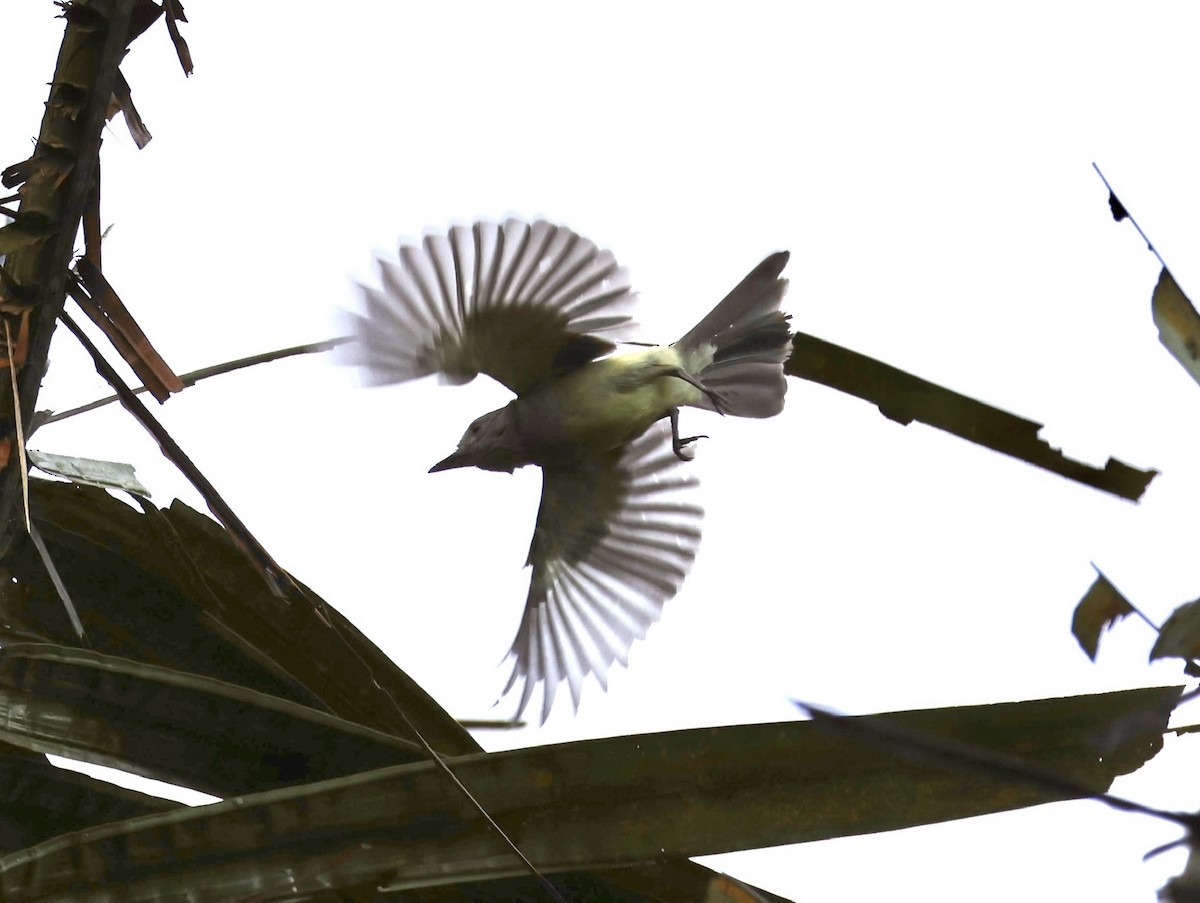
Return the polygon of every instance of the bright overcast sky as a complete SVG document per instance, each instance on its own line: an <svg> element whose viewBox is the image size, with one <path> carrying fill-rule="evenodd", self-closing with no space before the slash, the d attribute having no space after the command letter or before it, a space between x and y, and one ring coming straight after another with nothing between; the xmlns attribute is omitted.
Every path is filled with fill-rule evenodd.
<svg viewBox="0 0 1200 903"><path fill-rule="evenodd" d="M1175 664L1146 665L1152 633L1133 620L1118 627L1092 665L1069 634L1070 612L1099 567L1154 620L1199 593L1193 516L1200 487L1200 389L1159 345L1148 307L1158 265L1129 225L1113 223L1092 161L1099 163L1191 295L1200 296L1200 187L1193 108L1200 69L1192 4L595 4L348 2L320 7L191 2L185 30L197 71L185 81L161 23L137 41L123 68L154 141L139 153L118 119L103 146L104 271L177 372L333 334L336 308L355 304L352 277L369 277L372 251L451 223L513 214L562 222L613 251L632 274L647 340L675 340L768 252L789 248L793 325L1046 425L1042 435L1069 455L1101 466L1108 456L1163 472L1136 506L921 426L899 427L864 402L792 380L785 412L770 422L684 412L684 430L706 432L694 465L704 484L705 536L693 573L605 695L590 681L578 717L561 703L544 728L477 735L488 749L702 725L797 718L793 697L856 713L1057 696L1181 682ZM523 564L536 510L539 474L428 473L473 417L506 401L496 384L454 389L422 384L368 391L323 359L304 359L208 382L161 408L162 420L278 560L344 612L457 717L508 715L512 701L491 710L528 582ZM1177 836L1174 828L1084 801L876 836L716 857L706 863L793 899L1146 899L1183 864L1181 851L1142 864L1142 853ZM5 165L29 154L62 30L49 0L0 5L0 157ZM159 502L199 500L123 413L113 408L40 431L31 444L44 450L132 462ZM1165 752L1115 791L1174 809L1196 808L1194 741L1168 740ZM61 409L108 393L63 333L38 406Z"/></svg>

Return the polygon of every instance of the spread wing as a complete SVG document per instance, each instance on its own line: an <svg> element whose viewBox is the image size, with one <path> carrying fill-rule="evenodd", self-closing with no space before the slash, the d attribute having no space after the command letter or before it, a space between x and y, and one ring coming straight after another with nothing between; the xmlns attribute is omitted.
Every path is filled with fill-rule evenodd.
<svg viewBox="0 0 1200 903"><path fill-rule="evenodd" d="M461 385L483 372L520 394L552 374L598 357L628 337L633 325L628 313L635 299L625 270L618 266L612 254L566 228L541 221L530 224L511 219L500 225L484 222L452 228L448 234L427 235L419 245L402 245L397 258L377 260L382 287L361 286L365 314L347 314L357 341L344 346L341 361L361 366L365 382L378 385L409 380L437 373L447 382Z"/></svg>
<svg viewBox="0 0 1200 903"><path fill-rule="evenodd" d="M527 706L535 685L544 684L542 721L548 716L559 684L566 679L577 710L585 676L594 672L603 687L613 660L626 664L628 650L660 616L664 603L676 594L693 560L699 543L702 508L688 499L698 483L672 451L669 426L661 420L635 441L605 456L580 465L545 469L542 498L529 557L533 570L525 611L509 655L515 660L505 693L523 679L518 715Z"/></svg>

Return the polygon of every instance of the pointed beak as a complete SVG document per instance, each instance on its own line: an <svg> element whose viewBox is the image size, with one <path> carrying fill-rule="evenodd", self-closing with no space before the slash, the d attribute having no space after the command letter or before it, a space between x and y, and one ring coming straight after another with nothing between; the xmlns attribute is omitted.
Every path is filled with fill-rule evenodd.
<svg viewBox="0 0 1200 903"><path fill-rule="evenodd" d="M471 462L467 458L461 451L456 451L431 467L428 473L433 473L461 467L470 466Z"/></svg>

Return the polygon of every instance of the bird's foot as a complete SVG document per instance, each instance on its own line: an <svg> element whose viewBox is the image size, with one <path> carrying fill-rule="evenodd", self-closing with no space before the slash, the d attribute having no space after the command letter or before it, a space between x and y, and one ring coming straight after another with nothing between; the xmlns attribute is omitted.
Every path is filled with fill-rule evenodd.
<svg viewBox="0 0 1200 903"><path fill-rule="evenodd" d="M695 454L694 450L687 448L687 445L699 439L705 439L710 438L706 435L698 435L684 438L673 437L673 451L678 458L683 461L690 461L694 460Z"/></svg>
<svg viewBox="0 0 1200 903"><path fill-rule="evenodd" d="M695 451L686 447L699 439L708 439L708 435L699 435L688 437L680 437L678 426L679 414L677 408L671 410L670 417L672 432L672 448L675 455L682 461L694 461Z"/></svg>

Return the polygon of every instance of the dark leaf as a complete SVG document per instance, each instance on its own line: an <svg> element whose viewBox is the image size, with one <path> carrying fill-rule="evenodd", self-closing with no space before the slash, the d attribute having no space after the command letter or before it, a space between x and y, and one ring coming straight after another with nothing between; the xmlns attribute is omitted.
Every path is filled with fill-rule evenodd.
<svg viewBox="0 0 1200 903"><path fill-rule="evenodd" d="M38 246L53 237L54 233L49 227L31 224L26 221L9 223L0 228L0 256L6 256Z"/></svg>
<svg viewBox="0 0 1200 903"><path fill-rule="evenodd" d="M113 96L116 107L123 113L127 128L136 145L140 149L144 148L152 138L133 102L130 87L122 74L119 70Z"/></svg>
<svg viewBox="0 0 1200 903"><path fill-rule="evenodd" d="M1073 796L1012 778L917 760L880 746L831 734L819 723L803 722L702 729L606 739L451 759L454 773L545 874L612 868L658 860L875 832L1034 805ZM0 897L22 893L21 900L136 901L204 895L210 899L293 896L373 883L397 890L518 875L521 869L506 847L451 788L438 768L425 763L386 769L91 830L0 860ZM1018 757L1058 772L1093 794L1106 790L1115 776L1137 769L1161 747L1161 733L1181 690L1176 687L1017 703L896 713L847 720L876 721ZM1101 741L1114 725L1151 710L1157 715L1142 732L1120 731L1117 748Z"/></svg>
<svg viewBox="0 0 1200 903"><path fill-rule="evenodd" d="M375 768L427 759L422 748L307 707L208 678L75 649L45 644L9 643L0 650L0 738L23 748L96 763L223 797L327 779Z"/></svg>
<svg viewBox="0 0 1200 903"><path fill-rule="evenodd" d="M54 767L43 757L0 742L0 855L5 855L63 833L81 830L93 825L179 809L179 804L131 791L70 771Z"/></svg>
<svg viewBox="0 0 1200 903"><path fill-rule="evenodd" d="M1133 607L1107 579L1103 574L1097 571L1097 577L1076 607L1072 622L1072 633L1090 659L1095 660L1101 633L1122 618L1134 612Z"/></svg>
<svg viewBox="0 0 1200 903"><path fill-rule="evenodd" d="M1069 458L1038 437L1041 425L949 390L861 354L799 332L793 339L793 352L784 369L788 374L817 382L874 403L885 416L904 425L916 420L1024 461L1064 477L1131 500L1138 500L1158 471L1135 469L1111 457L1102 469Z"/></svg>
<svg viewBox="0 0 1200 903"><path fill-rule="evenodd" d="M553 884L569 903L790 903L786 899L683 859L664 859L650 865L554 875ZM476 882L414 888L381 895L378 903L512 903L516 901L549 901L547 894L531 877L513 877Z"/></svg>
<svg viewBox="0 0 1200 903"><path fill-rule="evenodd" d="M178 21L187 22L182 5L178 0L163 0L166 13L165 19L169 33L185 75L190 76L194 69L189 47L179 31Z"/></svg>
<svg viewBox="0 0 1200 903"><path fill-rule="evenodd" d="M273 595L219 524L178 502L162 510L146 502L141 513L99 489L33 479L30 484L33 517L75 602L92 648L96 652L210 677L321 710L395 736L412 738L400 708L435 748L452 755L480 749L470 736L373 644L338 613L325 605L334 627L328 627L316 610L319 598L306 589L314 601L288 601ZM27 538L20 538L3 562L12 578L0 580L0 619L16 637L72 646L77 642L46 573Z"/></svg>
<svg viewBox="0 0 1200 903"><path fill-rule="evenodd" d="M145 32L162 13L162 8L152 0L137 0L132 13L127 40L128 44Z"/></svg>
<svg viewBox="0 0 1200 903"><path fill-rule="evenodd" d="M1200 599L1180 605L1167 619L1160 629L1159 636L1152 648L1149 657L1151 661L1168 657L1178 657L1186 659L1193 659L1200 656Z"/></svg>

